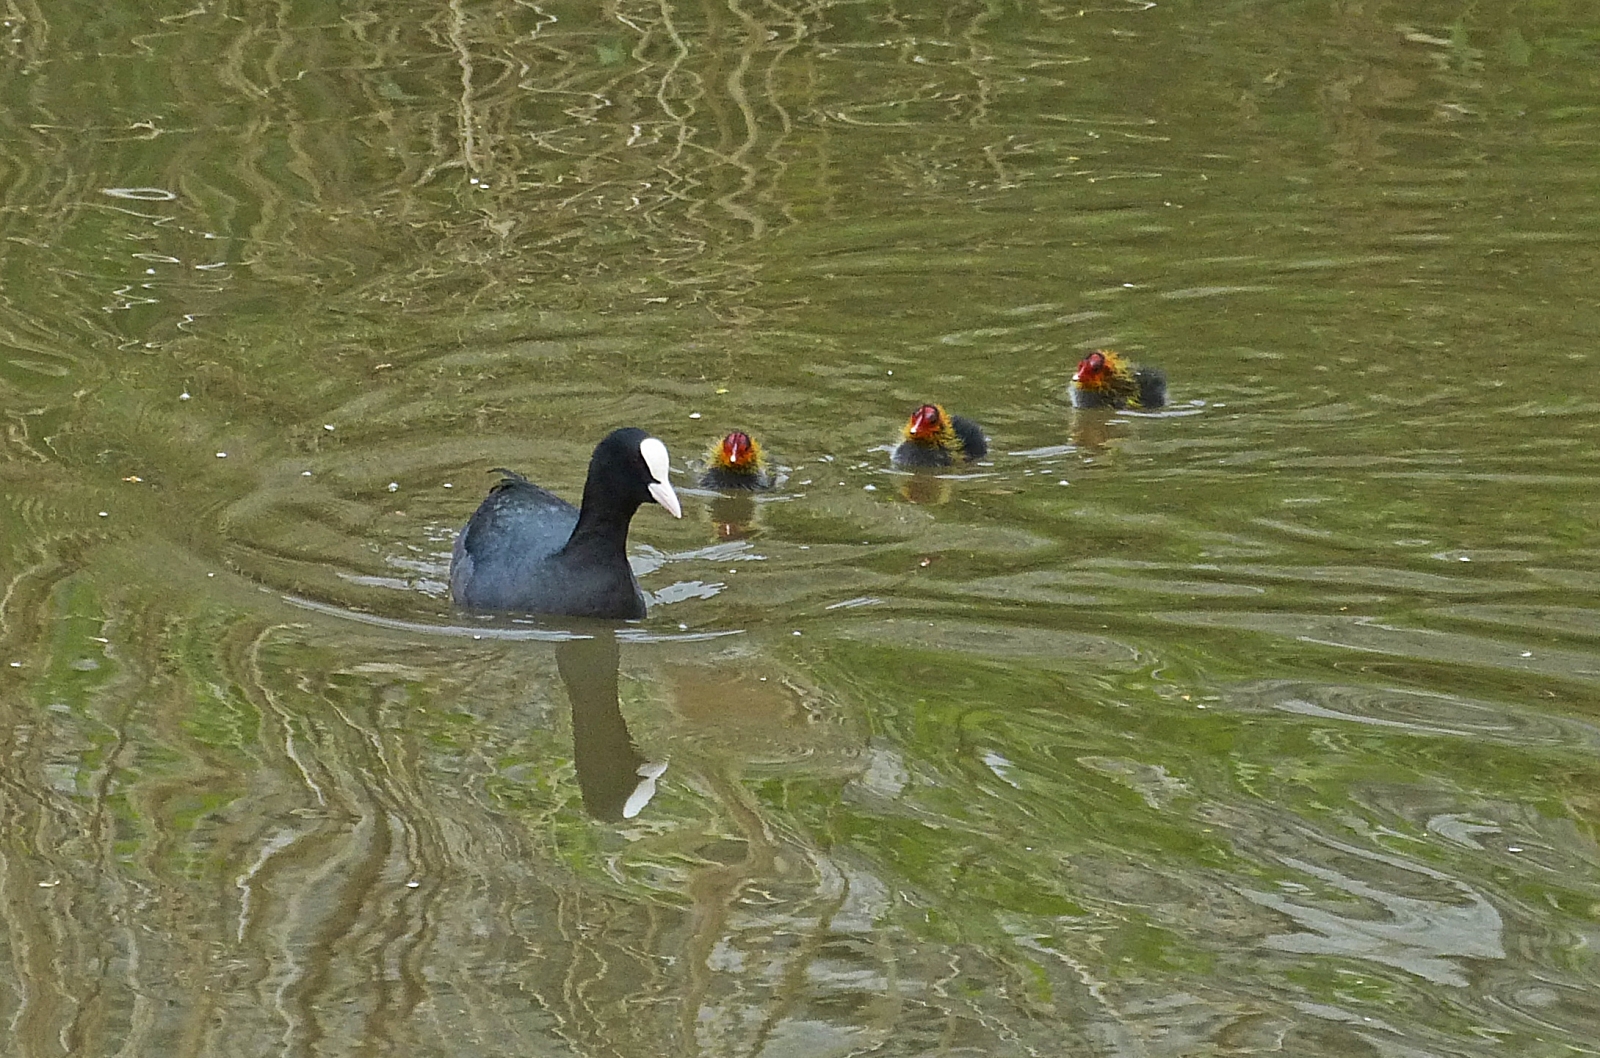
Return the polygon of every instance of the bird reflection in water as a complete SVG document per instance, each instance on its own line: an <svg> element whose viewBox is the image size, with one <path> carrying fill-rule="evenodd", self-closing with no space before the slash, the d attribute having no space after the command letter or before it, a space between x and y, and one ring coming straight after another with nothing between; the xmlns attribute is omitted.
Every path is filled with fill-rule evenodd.
<svg viewBox="0 0 1600 1058"><path fill-rule="evenodd" d="M1072 443L1085 452L1094 453L1106 451L1114 440L1118 440L1126 434L1126 420L1113 418L1116 413L1107 409L1077 410L1072 418L1071 437Z"/></svg>
<svg viewBox="0 0 1600 1058"><path fill-rule="evenodd" d="M594 628L587 637L561 641L555 648L556 662L571 705L575 765L584 807L593 818L612 822L637 817L655 794L658 780L668 767L666 761L652 762L640 754L632 739L621 712L618 688L619 648L614 628Z"/></svg>
<svg viewBox="0 0 1600 1058"><path fill-rule="evenodd" d="M901 495L911 503L926 505L941 505L949 502L952 494L950 482L946 476L920 471L907 476L901 486Z"/></svg>
<svg viewBox="0 0 1600 1058"><path fill-rule="evenodd" d="M720 541L741 540L759 534L758 505L750 494L724 494L712 499L707 507L715 536Z"/></svg>

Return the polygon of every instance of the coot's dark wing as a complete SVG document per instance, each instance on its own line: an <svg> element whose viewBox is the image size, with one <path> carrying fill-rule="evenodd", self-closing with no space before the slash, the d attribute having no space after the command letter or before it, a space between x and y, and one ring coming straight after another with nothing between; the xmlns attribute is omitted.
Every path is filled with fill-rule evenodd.
<svg viewBox="0 0 1600 1058"><path fill-rule="evenodd" d="M579 509L518 475L509 475L493 489L458 536L454 547L451 572L452 596L458 605L488 609L519 608L519 599L534 567L566 544L578 520Z"/></svg>
<svg viewBox="0 0 1600 1058"><path fill-rule="evenodd" d="M960 416L951 416L951 426L961 441L966 458L974 460L984 458L988 452L988 444L981 428L975 422Z"/></svg>

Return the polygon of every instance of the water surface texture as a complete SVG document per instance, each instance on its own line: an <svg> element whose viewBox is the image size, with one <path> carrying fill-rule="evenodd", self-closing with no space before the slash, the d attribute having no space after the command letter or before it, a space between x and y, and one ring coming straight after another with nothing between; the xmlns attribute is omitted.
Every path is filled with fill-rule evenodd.
<svg viewBox="0 0 1600 1058"><path fill-rule="evenodd" d="M1600 21L1590 0L988 3L814 3L75 4L19 1L4 9L0 118L0 1013L7 1055L547 1056L1550 1056L1600 1053L1600 550L1599 546ZM623 629L473 618L448 605L449 543L502 465L576 499L594 440L622 423L651 429L674 453L686 517L641 509L631 539L652 614ZM968 473L913 477L887 467L901 422L929 399L985 424L993 455ZM1169 371L1173 404L1159 413L1074 412L1066 388L1078 357L1105 345ZM731 428L755 433L788 480L755 502L695 492L687 467Z"/></svg>

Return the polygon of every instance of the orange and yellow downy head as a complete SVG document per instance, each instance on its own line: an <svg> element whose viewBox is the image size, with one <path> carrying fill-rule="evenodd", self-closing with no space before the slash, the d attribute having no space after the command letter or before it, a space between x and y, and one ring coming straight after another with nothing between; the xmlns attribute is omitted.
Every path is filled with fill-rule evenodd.
<svg viewBox="0 0 1600 1058"><path fill-rule="evenodd" d="M962 445L952 425L950 416L940 404L925 404L913 412L903 430L906 439L919 444L947 448L960 452Z"/></svg>
<svg viewBox="0 0 1600 1058"><path fill-rule="evenodd" d="M741 431L733 431L714 444L708 454L709 464L737 473L746 474L759 473L764 463L760 446L750 435Z"/></svg>
<svg viewBox="0 0 1600 1058"><path fill-rule="evenodd" d="M1071 382L1090 392L1107 392L1117 387L1128 375L1128 368L1117 353L1109 350L1096 350L1080 361Z"/></svg>

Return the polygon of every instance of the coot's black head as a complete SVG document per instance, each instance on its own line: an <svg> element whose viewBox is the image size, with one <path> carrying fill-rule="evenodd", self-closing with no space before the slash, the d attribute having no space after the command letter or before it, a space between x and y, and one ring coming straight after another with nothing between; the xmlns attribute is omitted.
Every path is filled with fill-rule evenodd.
<svg viewBox="0 0 1600 1058"><path fill-rule="evenodd" d="M584 491L583 507L587 512L590 508L615 510L626 518L644 502L657 502L675 517L682 517L681 505L669 482L669 456L664 443L639 428L628 427L615 430L602 439L594 450Z"/></svg>

